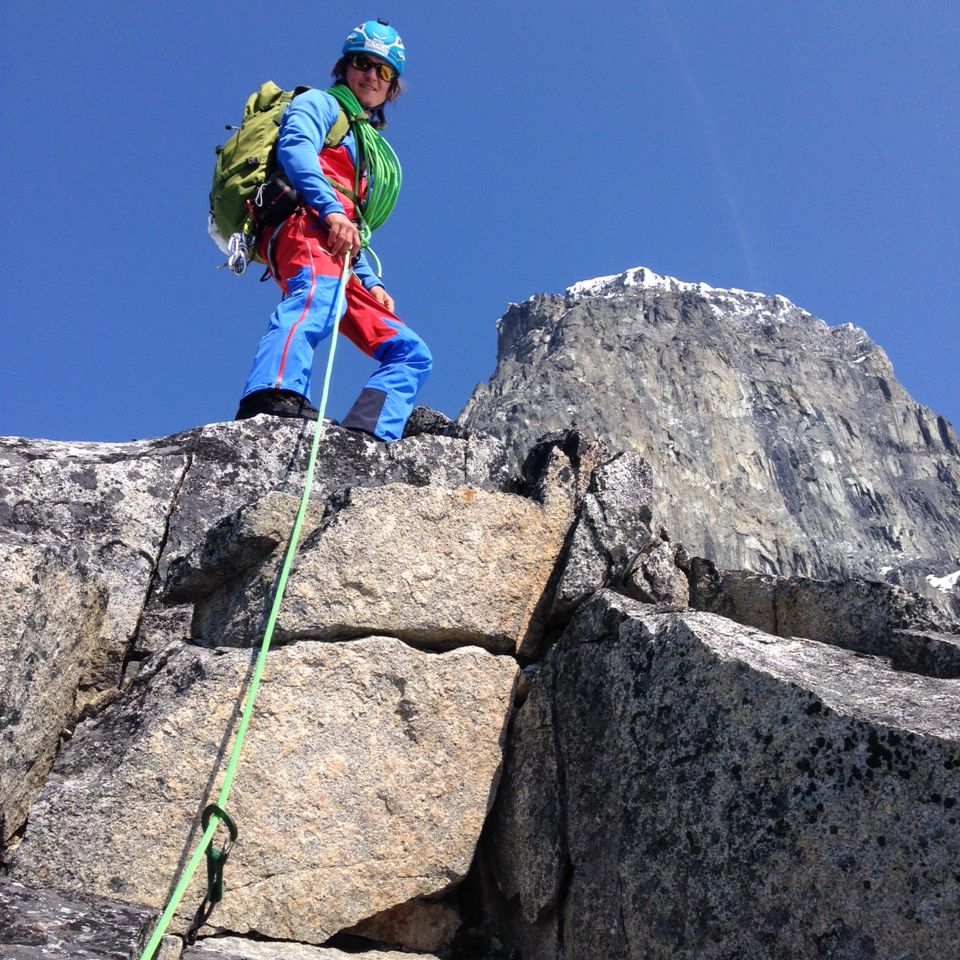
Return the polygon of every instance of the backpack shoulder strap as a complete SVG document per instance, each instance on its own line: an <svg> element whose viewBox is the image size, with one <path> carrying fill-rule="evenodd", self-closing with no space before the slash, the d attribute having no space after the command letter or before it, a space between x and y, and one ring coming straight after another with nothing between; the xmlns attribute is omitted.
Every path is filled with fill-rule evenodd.
<svg viewBox="0 0 960 960"><path fill-rule="evenodd" d="M336 120L324 140L324 147L334 148L340 145L350 130L350 124L345 112L341 106Z"/></svg>
<svg viewBox="0 0 960 960"><path fill-rule="evenodd" d="M334 148L340 145L350 130L349 120L341 105L338 116L325 138L323 144L324 148ZM294 98L312 88L308 86L298 86L291 91L285 92L277 90L274 100L285 99L288 105ZM279 126L280 119L279 115L277 121ZM275 87L271 83L269 87ZM272 90L268 93L273 94Z"/></svg>

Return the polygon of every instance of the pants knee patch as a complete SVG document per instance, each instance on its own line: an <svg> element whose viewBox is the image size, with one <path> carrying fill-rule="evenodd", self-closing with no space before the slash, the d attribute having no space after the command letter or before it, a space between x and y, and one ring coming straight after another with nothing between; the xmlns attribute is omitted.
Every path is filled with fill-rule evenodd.
<svg viewBox="0 0 960 960"><path fill-rule="evenodd" d="M341 424L345 428L362 430L368 433L377 435L377 427L381 418L388 394L383 390L365 387L360 394Z"/></svg>
<svg viewBox="0 0 960 960"><path fill-rule="evenodd" d="M395 336L380 346L375 357L382 362L402 362L423 372L424 377L432 368L432 354L424 341L406 326L399 326Z"/></svg>

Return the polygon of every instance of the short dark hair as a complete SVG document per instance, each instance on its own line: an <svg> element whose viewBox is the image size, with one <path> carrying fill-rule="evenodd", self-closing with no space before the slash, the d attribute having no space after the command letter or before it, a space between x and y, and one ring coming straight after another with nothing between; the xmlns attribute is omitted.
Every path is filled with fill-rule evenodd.
<svg viewBox="0 0 960 960"><path fill-rule="evenodd" d="M385 103L370 110L370 125L379 130L387 127L384 111L385 104L396 100L403 91L404 86L399 76L395 72L388 91ZM330 74L336 83L346 85L346 74L347 68L354 54L352 53L343 56L336 62Z"/></svg>

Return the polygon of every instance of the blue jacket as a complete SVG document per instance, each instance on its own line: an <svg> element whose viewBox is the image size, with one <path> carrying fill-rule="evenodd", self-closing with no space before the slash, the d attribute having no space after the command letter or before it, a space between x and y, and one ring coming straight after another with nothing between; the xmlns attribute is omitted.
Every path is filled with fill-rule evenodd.
<svg viewBox="0 0 960 960"><path fill-rule="evenodd" d="M284 113L278 137L277 158L291 184L321 219L332 213L346 214L343 205L320 167L319 154L324 148L324 140L340 114L340 105L331 95L321 90L311 89L296 97ZM383 284L370 265L365 253L361 252L353 266L353 272L367 289ZM350 130L341 144L348 152L355 166L357 162L357 149L353 131Z"/></svg>

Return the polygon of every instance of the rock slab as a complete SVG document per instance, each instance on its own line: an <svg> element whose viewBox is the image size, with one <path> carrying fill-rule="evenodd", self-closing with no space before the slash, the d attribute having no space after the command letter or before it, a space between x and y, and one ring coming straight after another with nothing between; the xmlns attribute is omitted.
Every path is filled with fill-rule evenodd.
<svg viewBox="0 0 960 960"><path fill-rule="evenodd" d="M773 637L709 614L656 614L626 598L604 591L579 610L519 712L502 786L484 842L499 896L497 926L510 931L529 960L625 960L629 957L699 958L939 958L957 955L960 920L960 682L897 672L881 661L808 640Z"/></svg>
<svg viewBox="0 0 960 960"><path fill-rule="evenodd" d="M0 542L0 772L0 843L6 842L23 824L30 805L52 767L62 732L73 725L77 713L80 686L98 652L107 606L107 591L89 576L72 549L36 545L29 541Z"/></svg>
<svg viewBox="0 0 960 960"><path fill-rule="evenodd" d="M497 784L517 669L515 661L471 647L439 655L419 652L392 638L375 637L342 644L296 643L271 651L228 808L241 830L226 870L227 894L210 921L221 930L318 944L376 914L416 898L436 896L465 876ZM155 908L164 906L171 883L197 839L199 812L217 794L227 751L227 732L237 721L241 696L251 668L250 652L173 645L152 670L141 675L124 699L81 727L62 753L31 814L27 832L13 859L11 874L25 882L105 895ZM178 931L199 904L206 881L196 877L184 900Z"/></svg>
<svg viewBox="0 0 960 960"><path fill-rule="evenodd" d="M256 941L233 937L224 937L213 939L205 939L198 942L184 953L183 960L349 960L354 957L363 960L438 960L434 954L389 951L355 952L347 953L338 949L324 948L286 942Z"/></svg>
<svg viewBox="0 0 960 960"><path fill-rule="evenodd" d="M142 952L157 916L155 911L97 896L64 894L52 889L34 889L0 877L0 956L5 960L58 960L136 960Z"/></svg>
<svg viewBox="0 0 960 960"><path fill-rule="evenodd" d="M653 478L649 464L636 453L621 453L595 466L589 476L589 482L577 515L563 571L554 600L553 617L568 618L575 607L601 586L622 587L629 567L652 538Z"/></svg>
<svg viewBox="0 0 960 960"><path fill-rule="evenodd" d="M572 518L572 499L559 496L545 505L513 494L490 492L467 486L452 489L392 484L374 488L353 487L330 507L326 519L311 532L305 530L277 622L277 639L332 639L386 632L419 646L440 649L472 643L498 653L516 653L542 626L545 591ZM197 602L193 636L206 643L247 645L258 640L273 591L280 558L278 552L244 577Z"/></svg>
<svg viewBox="0 0 960 960"><path fill-rule="evenodd" d="M825 581L802 577L774 577L742 571L720 571L703 558L694 558L689 564L692 606L780 636L800 636L864 653L887 657L899 669L946 678L960 678L960 624L926 598L908 592L899 586L855 577L847 580Z"/></svg>
<svg viewBox="0 0 960 960"><path fill-rule="evenodd" d="M243 421L212 424L167 439L186 454L188 466L170 513L164 548L157 567L157 585L165 583L168 571L206 539L209 530L223 518L276 491L300 498L312 440L311 424L262 415ZM388 483L448 487L470 485L497 492L512 483L504 447L495 438L479 434L463 437L420 435L387 445L361 434L328 426L320 443L314 479L314 497L322 504L326 496L350 486L376 486ZM163 608L157 596L150 596L136 648L141 655L160 649L172 640L189 635L190 606Z"/></svg>
<svg viewBox="0 0 960 960"><path fill-rule="evenodd" d="M138 630L152 580L164 544L171 507L190 460L181 436L121 444L97 443L71 443L0 437L0 528L40 547L72 550L87 570L95 573L107 594L107 609L98 646L87 662L82 684L93 690L103 690L119 683L123 661Z"/></svg>

